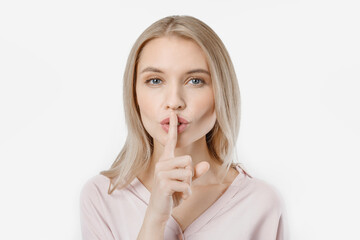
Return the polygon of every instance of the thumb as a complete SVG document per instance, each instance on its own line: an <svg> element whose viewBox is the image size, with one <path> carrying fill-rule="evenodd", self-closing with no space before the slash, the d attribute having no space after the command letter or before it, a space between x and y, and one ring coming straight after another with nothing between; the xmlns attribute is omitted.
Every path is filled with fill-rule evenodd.
<svg viewBox="0 0 360 240"><path fill-rule="evenodd" d="M194 175L192 179L192 181L193 181L205 174L210 168L210 164L206 161L203 161L199 163L194 167Z"/></svg>

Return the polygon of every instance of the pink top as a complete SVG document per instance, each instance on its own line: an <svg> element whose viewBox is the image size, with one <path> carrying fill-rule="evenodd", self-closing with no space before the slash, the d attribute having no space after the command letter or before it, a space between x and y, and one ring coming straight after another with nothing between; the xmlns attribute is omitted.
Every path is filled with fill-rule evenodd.
<svg viewBox="0 0 360 240"><path fill-rule="evenodd" d="M180 226L172 216L168 219L164 235L165 240L185 239L190 240L210 240L214 239L235 240L289 240L289 235L286 214L282 197L276 188L262 180L249 176L237 164L236 169L240 172L232 183L220 197L204 212L182 232ZM141 228L151 194L145 186L136 178L125 188L115 190L111 195L107 193L110 181L107 177L100 174L91 178L84 184L80 196L80 215L82 235L84 240L135 240Z"/></svg>

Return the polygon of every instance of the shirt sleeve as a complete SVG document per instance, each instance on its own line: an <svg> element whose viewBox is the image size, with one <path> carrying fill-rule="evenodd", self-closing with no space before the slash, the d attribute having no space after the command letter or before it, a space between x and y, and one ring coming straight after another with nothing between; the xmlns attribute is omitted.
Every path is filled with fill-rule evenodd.
<svg viewBox="0 0 360 240"><path fill-rule="evenodd" d="M288 219L284 201L282 197L283 196L280 196L281 212L281 214L279 220L277 229L277 233L276 240L289 240L290 238L289 228L288 223Z"/></svg>
<svg viewBox="0 0 360 240"><path fill-rule="evenodd" d="M83 240L113 240L115 239L110 228L105 219L104 214L105 214L102 200L101 193L95 183L90 180L83 186L80 195L80 218L82 237Z"/></svg>
<svg viewBox="0 0 360 240"><path fill-rule="evenodd" d="M254 234L252 235L250 239L263 240L263 239L280 240L290 240L288 225L287 213L285 203L282 194L274 186L267 183L263 181L258 181L258 189L256 197L253 202L258 205L258 209L257 220L256 224L254 224L255 228Z"/></svg>
<svg viewBox="0 0 360 240"><path fill-rule="evenodd" d="M287 224L286 216L285 215L281 215L279 221L277 232L277 235L276 240L289 240L289 232Z"/></svg>

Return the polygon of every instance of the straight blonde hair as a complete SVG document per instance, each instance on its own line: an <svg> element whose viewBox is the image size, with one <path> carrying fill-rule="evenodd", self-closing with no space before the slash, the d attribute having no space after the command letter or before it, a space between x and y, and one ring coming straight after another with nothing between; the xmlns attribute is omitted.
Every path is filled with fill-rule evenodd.
<svg viewBox="0 0 360 240"><path fill-rule="evenodd" d="M153 139L144 128L141 119L135 91L137 66L142 50L147 43L153 39L168 36L176 36L195 41L205 53L209 66L213 87L215 101L216 121L213 128L206 135L206 141L208 149L213 158L221 164L221 168L225 173L221 181L222 183L230 167L234 167L242 164L236 162L237 158L236 145L240 124L240 93L237 79L231 59L223 43L216 33L207 25L203 22L195 17L184 15L175 15L163 18L155 22L146 29L138 38L134 44L128 57L123 79L123 98L125 117L128 133L125 144L109 170L102 171L101 174L107 177L111 180L109 185L108 194L110 194L117 188L121 189L131 183L143 170L148 168L153 150Z"/></svg>

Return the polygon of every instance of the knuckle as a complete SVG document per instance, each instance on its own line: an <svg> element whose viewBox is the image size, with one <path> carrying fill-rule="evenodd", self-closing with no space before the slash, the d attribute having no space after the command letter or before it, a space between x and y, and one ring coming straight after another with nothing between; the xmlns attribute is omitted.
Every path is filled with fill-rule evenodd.
<svg viewBox="0 0 360 240"><path fill-rule="evenodd" d="M185 158L185 162L186 164L190 164L192 161L192 159L190 155L186 155Z"/></svg>
<svg viewBox="0 0 360 240"><path fill-rule="evenodd" d="M183 182L179 184L181 185L180 186L182 190L183 191L187 191L188 188L187 183Z"/></svg>
<svg viewBox="0 0 360 240"><path fill-rule="evenodd" d="M192 161L191 159L187 159L187 165L189 165L193 162Z"/></svg>

